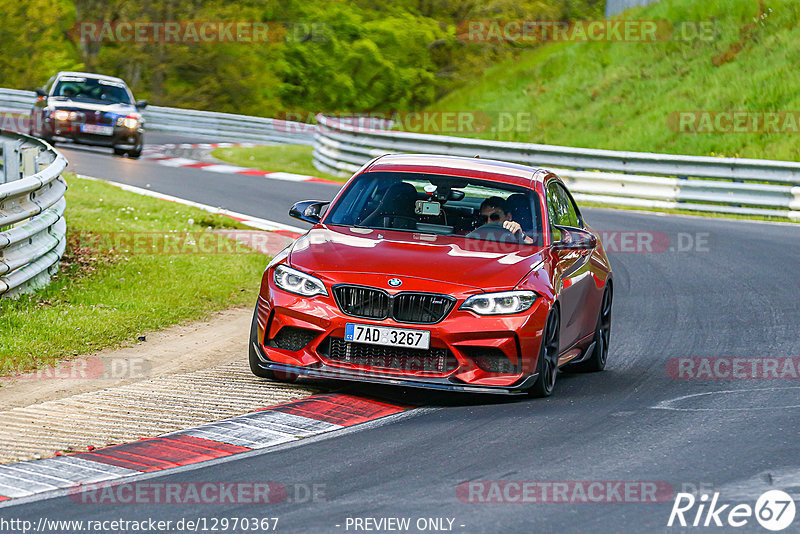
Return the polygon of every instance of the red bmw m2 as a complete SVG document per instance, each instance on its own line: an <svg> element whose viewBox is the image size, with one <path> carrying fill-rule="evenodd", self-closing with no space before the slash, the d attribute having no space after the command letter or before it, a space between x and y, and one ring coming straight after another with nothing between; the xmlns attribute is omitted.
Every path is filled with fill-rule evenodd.
<svg viewBox="0 0 800 534"><path fill-rule="evenodd" d="M304 201L293 205L289 214L314 226L269 263L264 273L252 325L248 361L256 376L287 381L302 377L348 380L457 391L550 396L559 371L601 371L606 365L610 337L613 288L611 267L597 233L587 225L565 184L553 172L499 161L432 155L386 155L373 160L358 171L332 201Z"/></svg>

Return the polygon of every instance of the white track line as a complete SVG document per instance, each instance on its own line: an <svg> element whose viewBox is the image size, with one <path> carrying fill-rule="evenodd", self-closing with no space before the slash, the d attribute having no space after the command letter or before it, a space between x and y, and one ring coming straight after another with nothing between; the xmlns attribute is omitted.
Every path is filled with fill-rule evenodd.
<svg viewBox="0 0 800 534"><path fill-rule="evenodd" d="M216 214L227 216L254 228L267 231L279 231L290 232L301 235L306 233L307 229L297 227L263 219L217 207L210 206L192 201L121 183L102 179L80 174L77 174L78 178L107 183L123 190L142 195L169 201L193 207Z"/></svg>

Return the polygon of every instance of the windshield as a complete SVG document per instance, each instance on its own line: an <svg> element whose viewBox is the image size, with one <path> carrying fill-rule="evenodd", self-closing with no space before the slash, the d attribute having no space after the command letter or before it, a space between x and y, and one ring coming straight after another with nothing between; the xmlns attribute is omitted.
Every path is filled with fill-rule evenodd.
<svg viewBox="0 0 800 534"><path fill-rule="evenodd" d="M115 103L132 104L131 98L127 89L123 83L93 78L79 77L63 77L59 79L53 92L53 96L68 98L72 100L78 100L109 103Z"/></svg>
<svg viewBox="0 0 800 534"><path fill-rule="evenodd" d="M367 172L356 178L329 211L324 224L425 233L515 244L541 246L541 219L537 194L529 189L488 181L426 173Z"/></svg>

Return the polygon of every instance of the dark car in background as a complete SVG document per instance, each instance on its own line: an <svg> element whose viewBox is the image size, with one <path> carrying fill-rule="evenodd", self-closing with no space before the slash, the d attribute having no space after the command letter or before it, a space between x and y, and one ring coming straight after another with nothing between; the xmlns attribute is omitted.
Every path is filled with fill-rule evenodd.
<svg viewBox="0 0 800 534"><path fill-rule="evenodd" d="M78 72L59 72L50 79L45 86L36 90L38 98L31 113L30 134L42 138L48 142L69 141L82 144L111 147L117 155L125 154L135 158L141 155L144 139L144 121L141 111L147 104L145 100L135 101L130 90L122 79L98 74Z"/></svg>

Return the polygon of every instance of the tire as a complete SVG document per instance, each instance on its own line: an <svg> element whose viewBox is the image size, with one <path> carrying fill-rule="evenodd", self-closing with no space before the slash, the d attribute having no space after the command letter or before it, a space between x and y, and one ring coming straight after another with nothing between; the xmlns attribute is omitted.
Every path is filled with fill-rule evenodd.
<svg viewBox="0 0 800 534"><path fill-rule="evenodd" d="M128 155L130 158L137 159L141 156L143 148L143 141L140 141L134 149L128 152Z"/></svg>
<svg viewBox="0 0 800 534"><path fill-rule="evenodd" d="M604 292L599 313L594 336L594 348L592 354L585 360L565 367L571 372L598 372L604 370L607 360L608 350L610 342L611 326L611 312L613 301L613 292L612 287L610 284Z"/></svg>
<svg viewBox="0 0 800 534"><path fill-rule="evenodd" d="M254 347L254 343L258 343L257 316L257 307L254 312L251 324L249 350L249 364L251 372L258 377L280 382L291 383L295 381L298 377L296 374L283 372L275 372L270 370L264 369L259 365L261 361Z"/></svg>
<svg viewBox="0 0 800 534"><path fill-rule="evenodd" d="M124 156L127 150L116 147L113 147L113 153L117 156Z"/></svg>
<svg viewBox="0 0 800 534"><path fill-rule="evenodd" d="M529 396L540 398L550 396L553 392L558 372L558 366L560 331L560 315L558 307L554 306L549 314L543 331L539 354L537 360L537 368L538 378L528 391Z"/></svg>

